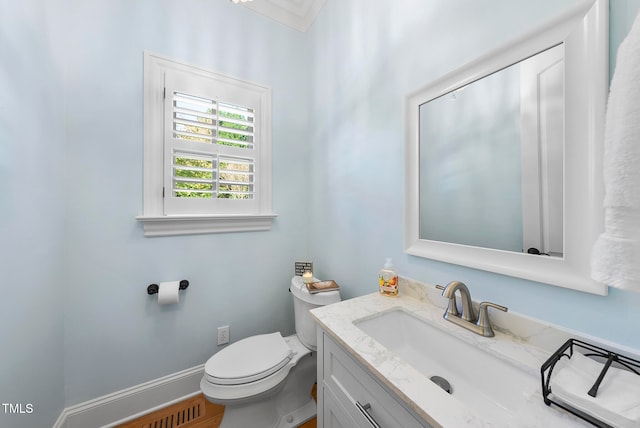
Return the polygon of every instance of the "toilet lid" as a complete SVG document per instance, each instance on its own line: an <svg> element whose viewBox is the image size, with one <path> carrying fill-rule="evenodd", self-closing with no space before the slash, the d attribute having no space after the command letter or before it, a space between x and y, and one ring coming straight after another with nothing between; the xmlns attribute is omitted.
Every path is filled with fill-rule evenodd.
<svg viewBox="0 0 640 428"><path fill-rule="evenodd" d="M213 383L224 385L237 385L262 379L276 372L290 361L293 355L292 351L280 333L257 335L236 342L212 356L205 364L205 372L208 380Z"/></svg>

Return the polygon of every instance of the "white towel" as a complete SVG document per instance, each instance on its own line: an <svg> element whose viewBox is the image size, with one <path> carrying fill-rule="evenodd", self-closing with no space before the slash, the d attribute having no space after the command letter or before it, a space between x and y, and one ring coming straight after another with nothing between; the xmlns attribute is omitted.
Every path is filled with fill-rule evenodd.
<svg viewBox="0 0 640 428"><path fill-rule="evenodd" d="M605 213L604 233L597 240L592 251L591 276L595 280L614 287L640 292L640 15L638 15L628 35L619 47L616 66L610 90L606 118L604 155Z"/></svg>
<svg viewBox="0 0 640 428"><path fill-rule="evenodd" d="M595 399L587 394L597 379L604 365L575 351L570 359L562 359L556 365L551 376L550 388L554 397L594 417L615 427L626 428L640 428L640 376L626 370L610 367L600 385Z"/></svg>

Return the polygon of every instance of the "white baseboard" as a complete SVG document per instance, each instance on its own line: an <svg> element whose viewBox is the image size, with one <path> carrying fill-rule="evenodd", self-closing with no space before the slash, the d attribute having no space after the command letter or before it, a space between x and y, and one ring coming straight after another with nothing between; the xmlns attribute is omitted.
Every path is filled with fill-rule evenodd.
<svg viewBox="0 0 640 428"><path fill-rule="evenodd" d="M112 427L187 398L197 395L200 391L200 381L204 372L204 364L196 367L172 374L152 381L89 401L65 408L52 428L103 428Z"/></svg>

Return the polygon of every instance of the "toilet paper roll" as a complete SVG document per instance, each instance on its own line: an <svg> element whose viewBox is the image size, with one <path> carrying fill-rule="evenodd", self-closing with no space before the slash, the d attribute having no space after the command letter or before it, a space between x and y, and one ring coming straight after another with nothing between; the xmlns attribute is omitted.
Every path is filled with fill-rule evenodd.
<svg viewBox="0 0 640 428"><path fill-rule="evenodd" d="M158 297L158 304L163 305L179 303L179 281L169 281L167 282L160 282L159 286Z"/></svg>

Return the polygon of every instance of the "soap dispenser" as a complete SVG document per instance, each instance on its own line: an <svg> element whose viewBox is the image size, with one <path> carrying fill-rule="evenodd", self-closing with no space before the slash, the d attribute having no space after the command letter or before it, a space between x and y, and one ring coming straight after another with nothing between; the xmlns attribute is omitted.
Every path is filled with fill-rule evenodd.
<svg viewBox="0 0 640 428"><path fill-rule="evenodd" d="M379 284L380 294L387 296L393 297L398 295L398 278L397 273L393 267L391 260L391 258L387 258L384 267L380 270L379 277Z"/></svg>

